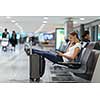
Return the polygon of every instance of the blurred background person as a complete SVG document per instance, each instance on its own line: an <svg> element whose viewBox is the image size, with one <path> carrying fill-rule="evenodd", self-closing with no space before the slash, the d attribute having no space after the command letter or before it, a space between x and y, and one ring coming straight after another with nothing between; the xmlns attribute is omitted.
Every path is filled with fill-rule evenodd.
<svg viewBox="0 0 100 100"><path fill-rule="evenodd" d="M81 43L83 48L87 46L90 42L90 36L89 31L84 31L84 34L82 36L82 42Z"/></svg>
<svg viewBox="0 0 100 100"><path fill-rule="evenodd" d="M82 41L86 42L90 42L90 38L89 31L84 31L84 34L82 36Z"/></svg>
<svg viewBox="0 0 100 100"><path fill-rule="evenodd" d="M8 33L7 29L6 27L2 35L2 38L9 38L9 31Z"/></svg>
<svg viewBox="0 0 100 100"><path fill-rule="evenodd" d="M2 34L2 42L1 40L2 49L3 51L7 51L7 47L9 44L9 31L8 33L7 28L5 28L3 33Z"/></svg>
<svg viewBox="0 0 100 100"><path fill-rule="evenodd" d="M14 50L15 52L15 48L17 44L17 36L15 31L12 31L12 36L10 40L10 42L12 46L13 48L14 46Z"/></svg>

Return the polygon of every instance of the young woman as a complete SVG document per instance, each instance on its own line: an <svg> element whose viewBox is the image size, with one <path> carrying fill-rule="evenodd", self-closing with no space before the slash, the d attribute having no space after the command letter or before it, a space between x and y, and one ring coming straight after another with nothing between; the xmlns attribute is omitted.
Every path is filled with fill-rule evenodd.
<svg viewBox="0 0 100 100"><path fill-rule="evenodd" d="M34 53L42 56L55 63L60 62L67 62L75 60L78 58L78 55L81 49L81 45L79 40L78 35L76 32L71 32L69 35L69 45L65 53L59 52L56 53L58 54L54 54L49 51L44 51L33 49L32 48L32 53Z"/></svg>

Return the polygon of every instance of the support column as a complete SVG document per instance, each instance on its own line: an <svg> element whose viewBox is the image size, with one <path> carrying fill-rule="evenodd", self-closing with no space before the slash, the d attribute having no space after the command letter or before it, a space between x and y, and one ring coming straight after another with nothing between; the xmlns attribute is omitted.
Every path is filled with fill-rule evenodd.
<svg viewBox="0 0 100 100"><path fill-rule="evenodd" d="M95 26L92 26L91 29L91 40L94 41L95 41Z"/></svg>
<svg viewBox="0 0 100 100"><path fill-rule="evenodd" d="M89 28L90 36L90 41L92 41L92 37L91 39L92 35L92 33L91 29L92 31L91 27L92 29L91 25Z"/></svg>
<svg viewBox="0 0 100 100"><path fill-rule="evenodd" d="M65 27L65 34L67 38L68 36L68 34L73 31L73 22L72 18L68 18L65 22L64 25L65 25L64 29Z"/></svg>
<svg viewBox="0 0 100 100"><path fill-rule="evenodd" d="M85 29L84 28L84 24L81 24L80 27L80 35L81 41L82 39L83 41L82 36L84 33Z"/></svg>
<svg viewBox="0 0 100 100"><path fill-rule="evenodd" d="M95 28L95 41L98 41L98 25L96 25Z"/></svg>

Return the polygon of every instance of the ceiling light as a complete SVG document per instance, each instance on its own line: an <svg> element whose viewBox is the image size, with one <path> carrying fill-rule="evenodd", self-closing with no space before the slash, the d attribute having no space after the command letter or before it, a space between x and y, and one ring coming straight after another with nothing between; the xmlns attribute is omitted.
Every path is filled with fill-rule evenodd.
<svg viewBox="0 0 100 100"><path fill-rule="evenodd" d="M42 19L47 20L48 20L48 17L45 17Z"/></svg>
<svg viewBox="0 0 100 100"><path fill-rule="evenodd" d="M80 18L80 20L85 20L85 18Z"/></svg>
<svg viewBox="0 0 100 100"><path fill-rule="evenodd" d="M77 24L79 22L74 21L73 24Z"/></svg>
<svg viewBox="0 0 100 100"><path fill-rule="evenodd" d="M7 20L8 19L12 18L10 16L6 16Z"/></svg>
<svg viewBox="0 0 100 100"><path fill-rule="evenodd" d="M11 20L12 24L13 23L17 22L15 20Z"/></svg>
<svg viewBox="0 0 100 100"><path fill-rule="evenodd" d="M46 24L47 22L48 21L43 21L43 24Z"/></svg>
<svg viewBox="0 0 100 100"><path fill-rule="evenodd" d="M15 25L18 25L18 23L15 23Z"/></svg>

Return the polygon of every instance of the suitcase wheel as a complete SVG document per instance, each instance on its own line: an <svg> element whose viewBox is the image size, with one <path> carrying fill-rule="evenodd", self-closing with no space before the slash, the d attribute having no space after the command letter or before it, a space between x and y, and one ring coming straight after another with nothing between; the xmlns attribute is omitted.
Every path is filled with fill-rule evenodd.
<svg viewBox="0 0 100 100"><path fill-rule="evenodd" d="M36 80L34 78L30 78L30 80L34 82Z"/></svg>
<svg viewBox="0 0 100 100"><path fill-rule="evenodd" d="M39 82L40 80L40 78L36 78L36 82Z"/></svg>
<svg viewBox="0 0 100 100"><path fill-rule="evenodd" d="M39 82L40 80L40 78L35 78L37 79L31 78L29 79L33 82Z"/></svg>

